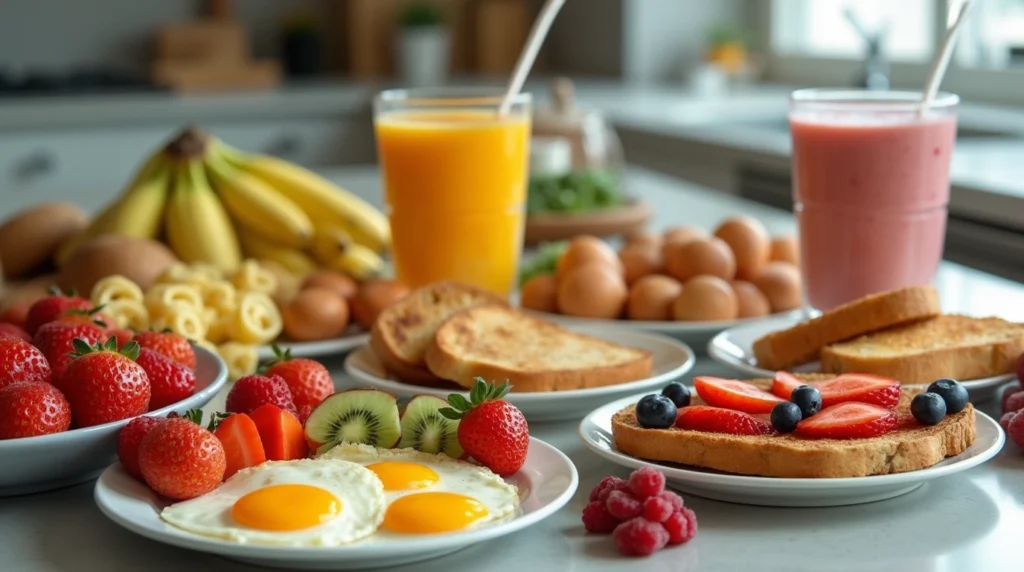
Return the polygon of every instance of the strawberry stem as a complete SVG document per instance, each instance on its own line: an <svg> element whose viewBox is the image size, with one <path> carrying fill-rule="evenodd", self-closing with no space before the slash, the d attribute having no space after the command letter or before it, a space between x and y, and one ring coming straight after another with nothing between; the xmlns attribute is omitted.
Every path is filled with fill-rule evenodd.
<svg viewBox="0 0 1024 572"><path fill-rule="evenodd" d="M207 426L207 431L214 432L221 423L226 419L232 415L231 413L219 412L213 412L211 416L210 420ZM201 412L200 415L200 421L196 423L201 425ZM194 411L201 411L199 410L191 410Z"/></svg>
<svg viewBox="0 0 1024 572"><path fill-rule="evenodd" d="M134 339L129 341L119 348L116 336L111 336L105 341L98 342L95 346L83 339L77 338L72 341L74 351L68 354L73 358L78 358L91 353L108 352L117 353L133 361L137 359L141 348L138 343Z"/></svg>
<svg viewBox="0 0 1024 572"><path fill-rule="evenodd" d="M462 394L454 393L448 396L449 407L439 409L439 413L446 418L454 420L460 420L474 408L488 401L503 399L512 388L507 379L503 384L493 384L486 382L483 378L477 377L470 391L470 396L468 400Z"/></svg>
<svg viewBox="0 0 1024 572"><path fill-rule="evenodd" d="M198 425L202 426L202 421L203 413L201 409L190 409L185 412L181 417L186 419Z"/></svg>

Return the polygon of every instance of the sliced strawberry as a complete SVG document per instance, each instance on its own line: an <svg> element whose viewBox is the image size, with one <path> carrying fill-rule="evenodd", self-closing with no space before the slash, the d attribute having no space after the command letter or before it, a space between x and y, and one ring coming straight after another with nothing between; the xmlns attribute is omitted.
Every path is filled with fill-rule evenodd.
<svg viewBox="0 0 1024 572"><path fill-rule="evenodd" d="M699 376L694 379L695 389L703 401L709 405L749 413L770 413L773 407L783 400L748 383L736 380L730 380L706 376Z"/></svg>
<svg viewBox="0 0 1024 572"><path fill-rule="evenodd" d="M259 465L267 460L259 432L256 425L250 417L244 414L232 414L219 423L214 433L223 445L227 463L224 478L227 479L242 469Z"/></svg>
<svg viewBox="0 0 1024 572"><path fill-rule="evenodd" d="M797 425L796 434L802 437L813 438L853 439L874 437L885 434L895 429L898 424L898 416L896 412L876 405L859 402L844 402L826 408L817 414L802 421Z"/></svg>
<svg viewBox="0 0 1024 572"><path fill-rule="evenodd" d="M271 404L266 404L257 408L249 414L258 431L267 460L289 460L305 458L309 454L304 431L301 424L294 414Z"/></svg>
<svg viewBox="0 0 1024 572"><path fill-rule="evenodd" d="M679 410L675 424L677 428L714 433L724 433L736 435L766 435L774 432L771 424L750 414L735 410L709 406L688 406Z"/></svg>
<svg viewBox="0 0 1024 572"><path fill-rule="evenodd" d="M808 383L800 379L791 373L783 371L777 371L774 376L771 392L776 396L784 400L789 400L793 390L803 385L808 385Z"/></svg>
<svg viewBox="0 0 1024 572"><path fill-rule="evenodd" d="M900 396L900 382L891 379L867 374L843 374L833 379L813 384L821 392L824 409L838 403L854 401L874 404L888 408L893 408L898 404Z"/></svg>

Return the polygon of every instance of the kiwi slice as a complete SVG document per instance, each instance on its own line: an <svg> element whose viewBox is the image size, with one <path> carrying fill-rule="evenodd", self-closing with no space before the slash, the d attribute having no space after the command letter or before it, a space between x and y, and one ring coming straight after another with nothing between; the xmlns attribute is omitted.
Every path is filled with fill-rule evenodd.
<svg viewBox="0 0 1024 572"><path fill-rule="evenodd" d="M426 395L412 397L401 415L401 440L397 447L410 447L426 453L443 453L450 457L458 459L465 455L458 441L457 433L459 421L446 418L438 411L442 408L450 406L446 401L438 397Z"/></svg>
<svg viewBox="0 0 1024 572"><path fill-rule="evenodd" d="M401 435L401 428L396 397L383 391L367 389L357 389L336 393L328 397L317 406L308 417L305 428L306 438L318 445L317 454L322 454L336 445L343 442L364 444L382 448L393 448L397 443Z"/></svg>

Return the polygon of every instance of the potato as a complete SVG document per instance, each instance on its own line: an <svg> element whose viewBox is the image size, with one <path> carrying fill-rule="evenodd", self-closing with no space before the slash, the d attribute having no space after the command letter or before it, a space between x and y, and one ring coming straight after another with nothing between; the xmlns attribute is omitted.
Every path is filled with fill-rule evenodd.
<svg viewBox="0 0 1024 572"><path fill-rule="evenodd" d="M88 220L87 216L77 205L65 203L43 203L18 213L0 225L0 258L2 262L3 276L8 279L16 279L26 277L34 270L44 267L49 263L60 244L86 227Z"/></svg>
<svg viewBox="0 0 1024 572"><path fill-rule="evenodd" d="M104 235L85 243L68 259L58 274L58 284L65 289L72 289L87 297L97 281L109 275L120 274L138 284L144 291L149 289L160 275L177 260L173 253L162 243L152 240L116 235Z"/></svg>

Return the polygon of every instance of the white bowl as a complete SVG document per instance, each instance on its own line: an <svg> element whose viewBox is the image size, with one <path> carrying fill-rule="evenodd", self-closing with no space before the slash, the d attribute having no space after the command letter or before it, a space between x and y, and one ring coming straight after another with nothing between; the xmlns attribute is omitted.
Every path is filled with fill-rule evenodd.
<svg viewBox="0 0 1024 572"><path fill-rule="evenodd" d="M128 423L128 419L110 423L43 436L0 441L0 497L41 492L72 485L95 479L103 470L116 460L117 440L120 430ZM153 416L165 416L173 411L180 413L206 405L220 391L227 379L227 367L218 356L202 348L196 348L196 392L191 396L175 404L147 413Z"/></svg>

